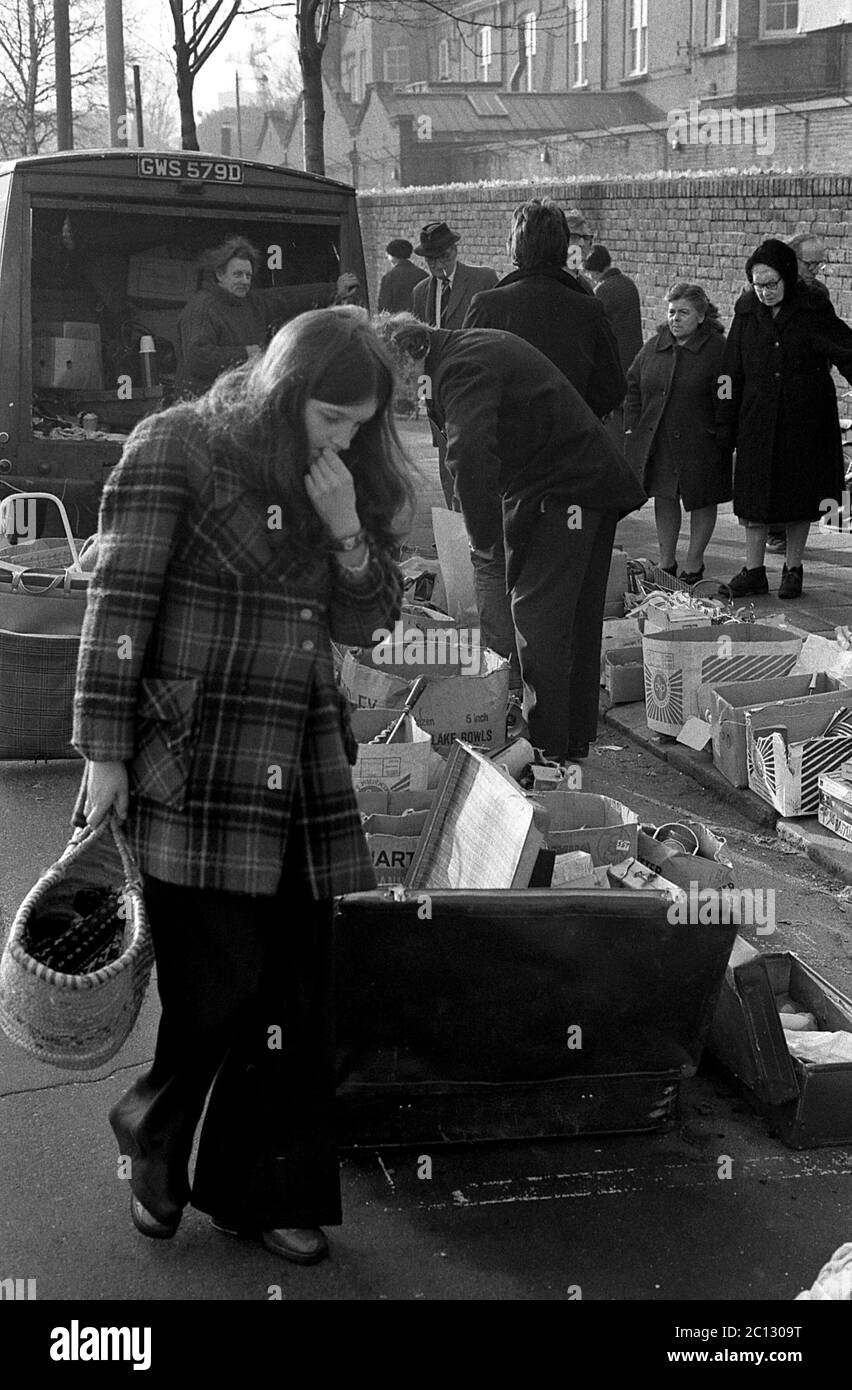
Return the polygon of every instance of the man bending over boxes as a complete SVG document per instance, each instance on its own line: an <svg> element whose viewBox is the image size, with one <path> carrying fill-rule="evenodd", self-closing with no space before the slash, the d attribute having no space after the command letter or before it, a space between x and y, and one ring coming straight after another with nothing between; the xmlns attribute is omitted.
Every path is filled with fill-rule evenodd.
<svg viewBox="0 0 852 1390"><path fill-rule="evenodd" d="M419 377L431 419L447 439L447 468L453 476L471 546L483 643L506 655L506 627L514 626L524 688L524 712L531 742L559 762L585 757L597 731L601 632L608 572L617 520L645 503L645 493L601 423L556 366L528 342L501 329L431 329L407 313L378 318L375 326L394 352L402 374ZM505 559L505 588L501 593L482 581L498 559Z"/></svg>

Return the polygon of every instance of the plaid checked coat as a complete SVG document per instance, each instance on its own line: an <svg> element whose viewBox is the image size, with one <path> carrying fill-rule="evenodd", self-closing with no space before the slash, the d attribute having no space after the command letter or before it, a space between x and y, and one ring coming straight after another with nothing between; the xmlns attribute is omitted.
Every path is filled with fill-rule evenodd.
<svg viewBox="0 0 852 1390"><path fill-rule="evenodd" d="M127 830L142 871L173 884L270 896L277 890L290 821L301 826L306 847L304 874L315 899L375 887L345 753L329 638L351 645L369 644L377 626L391 626L400 611L401 583L394 559L374 545L365 576L344 578L332 556L322 553L295 577L285 569L286 543L276 548L265 502L228 463L211 457L201 420L191 403L151 417L138 424L105 487L99 521L99 558L92 576L78 664L72 743L86 759L128 762L131 792Z"/></svg>

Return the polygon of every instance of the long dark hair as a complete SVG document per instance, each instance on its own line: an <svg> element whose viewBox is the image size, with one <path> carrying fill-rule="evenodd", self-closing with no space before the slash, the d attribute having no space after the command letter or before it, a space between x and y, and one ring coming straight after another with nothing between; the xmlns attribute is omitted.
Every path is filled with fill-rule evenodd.
<svg viewBox="0 0 852 1390"><path fill-rule="evenodd" d="M195 405L206 426L213 453L233 462L265 505L280 504L289 548L299 558L313 557L328 544L328 534L307 495L303 478L310 464L303 412L310 397L322 398L322 378L339 364L341 353L352 365L353 374L374 381L378 407L374 416L360 427L344 459L353 476L358 512L363 526L379 543L392 548L400 544L414 511L414 492L409 476L409 464L395 427L392 410L395 381L392 363L363 310L342 306L303 313L282 327L259 359L220 376Z"/></svg>

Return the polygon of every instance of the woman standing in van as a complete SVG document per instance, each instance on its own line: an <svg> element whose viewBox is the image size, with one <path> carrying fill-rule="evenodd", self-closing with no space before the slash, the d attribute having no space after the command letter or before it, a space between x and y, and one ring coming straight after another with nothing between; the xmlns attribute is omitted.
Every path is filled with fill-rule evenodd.
<svg viewBox="0 0 852 1390"><path fill-rule="evenodd" d="M143 876L162 1007L154 1064L114 1106L110 1118L122 1154L132 1157L132 1218L139 1232L154 1238L173 1237L189 1200L227 1234L253 1234L286 1260L311 1264L328 1253L323 1227L341 1221L339 1178L334 1146L330 952L333 897L375 885L352 786L328 639L361 646L399 614L401 587L395 556L398 520L413 500L390 410L395 382L387 356L362 311L339 308L307 312L279 331L263 358L219 379L207 396L143 420L133 433L102 497L97 568L92 576L78 669L73 742L87 762L80 802L92 827L113 809L123 818ZM187 1172L193 1137L210 1091L191 1189Z"/></svg>
<svg viewBox="0 0 852 1390"><path fill-rule="evenodd" d="M256 248L243 237L233 237L206 253L203 264L215 283L195 294L183 311L178 322L179 348L175 388L179 397L189 398L204 393L222 372L251 359L266 349L271 324L280 324L313 307L352 302L359 285L356 275L343 273L335 284L317 283L256 289L252 285L261 259Z"/></svg>

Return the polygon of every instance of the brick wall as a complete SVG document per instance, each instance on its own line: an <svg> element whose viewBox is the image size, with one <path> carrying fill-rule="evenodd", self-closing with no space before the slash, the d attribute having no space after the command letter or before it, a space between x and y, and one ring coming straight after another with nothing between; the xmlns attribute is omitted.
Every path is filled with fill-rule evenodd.
<svg viewBox="0 0 852 1390"><path fill-rule="evenodd" d="M556 130L531 141L518 137L466 144L420 141L403 133L399 162L407 185L434 184L437 180L458 182L499 181L521 182L546 176L555 181L568 178L622 178L668 170L674 174L740 169L755 174L764 171L808 170L812 173L836 174L848 170L852 133L852 108L827 103L799 114L769 107L757 107L757 131L735 124L733 141L730 126L720 128L718 140L700 141L697 121L678 150L671 149L670 134L679 112L688 112L688 106L676 107L666 121L644 128L626 128L618 134L585 132L579 140ZM373 187L389 187L392 162L383 169L377 165ZM702 118L711 116L715 108L729 123L731 107L700 106ZM359 147L367 148L371 136L365 129L358 135ZM394 141L384 130L381 144L384 149ZM541 157L546 148L549 164L543 168ZM365 189L371 186L363 176L359 184Z"/></svg>
<svg viewBox="0 0 852 1390"><path fill-rule="evenodd" d="M744 264L751 251L766 237L813 229L825 242L831 264L824 277L839 315L852 322L852 247L848 240L852 208L852 176L778 175L612 182L473 185L395 191L358 195L371 302L375 303L378 281L388 264L383 249L390 237L407 236L416 243L420 227L429 220L444 219L461 235L460 256L467 263L493 266L501 276L512 269L504 247L514 207L532 196L552 196L564 207L582 207L598 240L608 247L615 263L636 280L640 292L646 337L664 314L664 293L674 280L688 279L702 284L729 324L734 302L745 285Z"/></svg>

